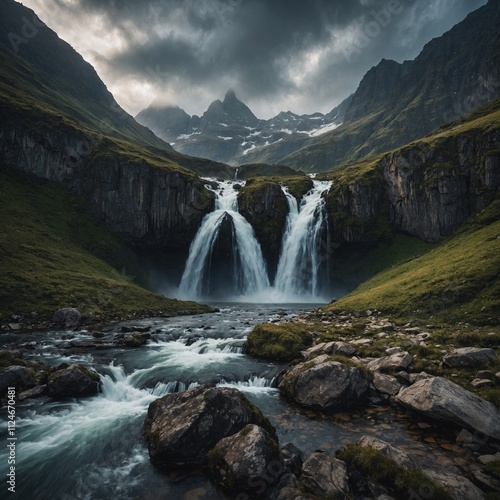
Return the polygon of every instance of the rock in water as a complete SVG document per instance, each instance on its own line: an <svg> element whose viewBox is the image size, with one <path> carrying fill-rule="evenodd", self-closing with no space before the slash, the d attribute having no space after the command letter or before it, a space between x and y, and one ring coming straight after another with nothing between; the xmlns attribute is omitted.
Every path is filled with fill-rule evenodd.
<svg viewBox="0 0 500 500"><path fill-rule="evenodd" d="M436 419L453 422L457 424L483 433L496 439L500 439L500 412L493 404L468 391L454 383L441 377L435 377L428 379L421 380L410 387L402 390L395 399L402 405Z"/></svg>
<svg viewBox="0 0 500 500"><path fill-rule="evenodd" d="M204 465L207 461L208 452L222 439L238 432L250 423L258 425L264 429L277 441L276 433L269 420L236 389L199 386L180 393L170 394L151 403L148 410L145 425L145 431L148 441L148 447L151 460L160 467L175 467L189 465Z"/></svg>
<svg viewBox="0 0 500 500"><path fill-rule="evenodd" d="M301 489L305 492L309 493L321 498L346 498L350 490L348 480L347 468L345 463L322 453L315 452L304 462L300 481Z"/></svg>
<svg viewBox="0 0 500 500"><path fill-rule="evenodd" d="M69 397L90 396L98 393L100 377L94 370L78 364L73 364L64 369L58 370L49 377L47 389L50 396L55 397Z"/></svg>
<svg viewBox="0 0 500 500"><path fill-rule="evenodd" d="M443 358L443 363L448 366L460 368L463 367L477 367L488 366L496 356L496 354L494 350L490 348L484 348L466 347L453 350Z"/></svg>
<svg viewBox="0 0 500 500"><path fill-rule="evenodd" d="M34 371L24 366L13 365L7 368L0 373L0 396L5 395L9 387L15 387L18 391L32 388L37 385L37 381L34 375Z"/></svg>
<svg viewBox="0 0 500 500"><path fill-rule="evenodd" d="M249 424L236 434L222 439L209 454L209 463L211 471L216 481L228 490L235 492L247 492L254 495L258 495L258 498L267 498L283 473L284 469L284 464L277 441L269 435L267 431L254 424Z"/></svg>
<svg viewBox="0 0 500 500"><path fill-rule="evenodd" d="M292 473L299 477L303 463L302 451L295 446L291 443L288 443L281 448L281 453L284 460L285 467Z"/></svg>
<svg viewBox="0 0 500 500"><path fill-rule="evenodd" d="M365 372L358 368L345 365L341 363L333 361L324 355L316 358L310 362L300 363L289 370L284 376L279 387L287 397L304 406L330 412L343 411L356 406L363 402L368 389L368 380Z"/></svg>
<svg viewBox="0 0 500 500"><path fill-rule="evenodd" d="M81 312L74 308L64 308L56 311L52 317L52 321L57 324L66 327L73 327L78 326L81 320Z"/></svg>

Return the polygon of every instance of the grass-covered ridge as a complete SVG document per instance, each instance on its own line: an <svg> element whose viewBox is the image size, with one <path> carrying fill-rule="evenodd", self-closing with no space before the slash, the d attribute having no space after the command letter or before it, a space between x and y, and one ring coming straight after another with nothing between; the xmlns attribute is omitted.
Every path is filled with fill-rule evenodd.
<svg viewBox="0 0 500 500"><path fill-rule="evenodd" d="M497 198L489 207L473 217L453 236L425 254L408 262L404 262L385 270L368 280L347 296L326 308L333 311L365 309L376 309L398 316L415 316L425 317L434 316L451 321L466 320L482 323L494 322L500 307L500 198Z"/></svg>
<svg viewBox="0 0 500 500"><path fill-rule="evenodd" d="M97 224L88 214L85 206L81 200L71 196L62 188L53 184L26 179L10 171L1 171L0 176L0 257L0 315L5 321L13 314L28 314L33 311L39 313L41 320L50 320L53 312L60 307L77 307L89 319L121 319L147 315L173 315L183 312L195 313L209 311L208 307L189 302L179 302L150 292L132 282L128 275L135 273L119 240Z"/></svg>

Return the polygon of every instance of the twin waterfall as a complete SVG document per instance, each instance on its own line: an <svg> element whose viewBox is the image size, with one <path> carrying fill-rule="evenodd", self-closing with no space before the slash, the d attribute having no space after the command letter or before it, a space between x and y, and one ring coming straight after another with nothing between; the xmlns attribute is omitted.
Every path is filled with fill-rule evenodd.
<svg viewBox="0 0 500 500"><path fill-rule="evenodd" d="M238 211L237 192L234 181L211 181L205 186L216 194L215 210L204 218L201 226L191 245L189 255L181 281L179 291L182 298L210 300L242 300L250 302L302 302L320 300L321 243L327 228L327 217L324 196L331 186L331 182L313 180L314 186L303 198L299 204L294 196L290 194L284 185L282 189L288 201L289 212L287 217L275 281L271 287L261 248L252 227Z"/></svg>

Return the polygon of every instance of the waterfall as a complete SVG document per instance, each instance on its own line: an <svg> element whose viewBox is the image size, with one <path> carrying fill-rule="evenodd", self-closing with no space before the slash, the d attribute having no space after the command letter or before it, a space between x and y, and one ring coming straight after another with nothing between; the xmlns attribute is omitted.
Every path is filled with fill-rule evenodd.
<svg viewBox="0 0 500 500"><path fill-rule="evenodd" d="M287 187L282 187L289 205L289 213L287 218L283 237L281 254L279 260L275 283L276 290L289 296L300 297L318 297L321 291L320 282L320 276L322 260L320 251L322 239L327 221L326 205L323 195L331 188L331 182L314 180L314 187L303 197L299 207L295 198L289 193Z"/></svg>
<svg viewBox="0 0 500 500"><path fill-rule="evenodd" d="M244 296L257 293L269 287L269 282L261 249L252 227L238 211L237 198L238 193L232 181L220 181L215 188L207 184L206 188L216 193L215 210L204 218L197 234L191 245L188 260L180 284L180 296L186 298L213 298L218 295L227 297ZM222 232L223 238L219 238Z"/></svg>

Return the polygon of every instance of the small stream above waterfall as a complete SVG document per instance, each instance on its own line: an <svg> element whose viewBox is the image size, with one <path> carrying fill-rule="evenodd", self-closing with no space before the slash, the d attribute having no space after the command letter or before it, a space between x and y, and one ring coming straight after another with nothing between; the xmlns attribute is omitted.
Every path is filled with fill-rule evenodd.
<svg viewBox="0 0 500 500"><path fill-rule="evenodd" d="M150 462L143 432L144 421L149 403L166 394L181 391L199 384L237 387L269 417L276 429L281 445L291 442L302 449L306 455L320 448L334 457L336 450L366 434L377 436L401 447L421 462L452 464L455 453L443 451L440 445L452 447L441 429L437 436L420 430L413 418L392 408L374 408L332 416L301 410L284 402L276 387L277 377L285 365L258 360L245 355L243 348L247 335L256 323L290 319L310 305L218 304L219 312L204 315L169 318L155 318L101 327L104 332L121 330L122 325L150 326L151 338L146 345L136 349L114 347L90 349L89 344L96 340L91 331L85 329L26 333L9 333L2 335L0 348L19 349L28 358L56 366L62 363L80 363L95 368L101 376L101 393L89 398L57 400L47 397L18 401L16 406L17 470L17 489L12 498L40 500L50 499L139 499L207 500L227 498L199 471L184 477L160 473ZM6 477L7 447L0 450L0 474ZM0 439L6 442L6 406L0 409L2 423Z"/></svg>
<svg viewBox="0 0 500 500"><path fill-rule="evenodd" d="M284 185L282 189L288 203L288 213L283 235L275 282L271 285L262 251L253 228L238 211L238 187L245 185L245 181L218 181L207 178L206 188L215 194L215 210L205 216L191 246L179 288L179 297L184 299L207 300L235 300L247 302L269 301L274 303L311 302L326 302L329 258L328 252L328 219L324 196L331 186L331 182L314 180L312 189L298 202Z"/></svg>

